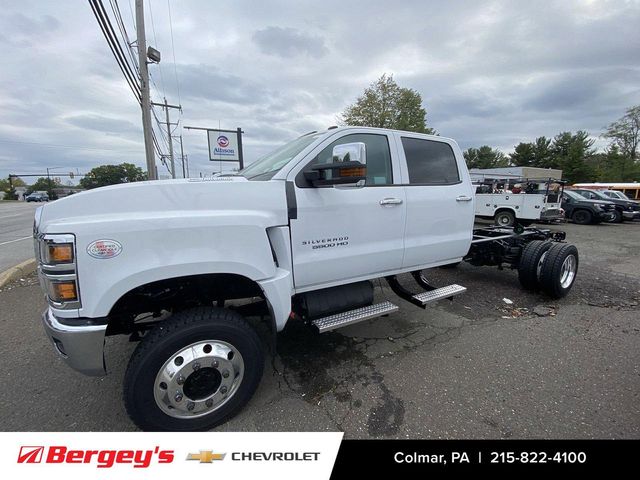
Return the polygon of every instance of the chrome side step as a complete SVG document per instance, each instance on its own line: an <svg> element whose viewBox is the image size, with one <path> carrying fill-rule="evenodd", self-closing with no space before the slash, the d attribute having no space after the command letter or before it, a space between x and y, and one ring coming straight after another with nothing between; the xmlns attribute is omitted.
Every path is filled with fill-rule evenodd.
<svg viewBox="0 0 640 480"><path fill-rule="evenodd" d="M429 291L417 294L412 297L423 305L443 299L450 298L463 293L467 290L466 287L461 286L456 284L446 286Z"/></svg>
<svg viewBox="0 0 640 480"><path fill-rule="evenodd" d="M345 326L395 312L399 310L398 306L388 301L332 315L311 321L311 324L317 328L321 333Z"/></svg>

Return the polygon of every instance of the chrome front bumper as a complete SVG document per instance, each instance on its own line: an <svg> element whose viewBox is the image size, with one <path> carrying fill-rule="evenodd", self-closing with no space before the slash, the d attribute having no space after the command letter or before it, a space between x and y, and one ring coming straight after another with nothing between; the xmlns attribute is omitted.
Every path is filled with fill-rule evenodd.
<svg viewBox="0 0 640 480"><path fill-rule="evenodd" d="M72 319L64 323L53 315L51 309L47 309L42 316L44 328L56 351L70 367L86 375L95 376L105 375L106 371L104 359L104 342L107 325L100 320L90 319Z"/></svg>

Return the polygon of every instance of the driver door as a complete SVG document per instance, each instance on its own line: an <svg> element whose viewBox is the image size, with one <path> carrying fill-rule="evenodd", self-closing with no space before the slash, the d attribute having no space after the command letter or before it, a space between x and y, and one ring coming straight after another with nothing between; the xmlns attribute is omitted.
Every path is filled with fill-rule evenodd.
<svg viewBox="0 0 640 480"><path fill-rule="evenodd" d="M401 268L404 251L404 233L406 214L406 205L404 189L400 184L400 177L393 136L384 134L357 133L345 135L323 147L321 151L311 159L295 177L295 192L298 216L290 221L295 287L297 291L303 291L377 277ZM314 165L333 161L333 147L356 142L365 143L367 172L364 186L341 186L313 187L305 180L304 170Z"/></svg>

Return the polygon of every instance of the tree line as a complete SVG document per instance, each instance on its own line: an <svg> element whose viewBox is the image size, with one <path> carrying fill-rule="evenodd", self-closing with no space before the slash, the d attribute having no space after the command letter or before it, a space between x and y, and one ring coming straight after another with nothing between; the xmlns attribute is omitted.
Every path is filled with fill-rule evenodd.
<svg viewBox="0 0 640 480"><path fill-rule="evenodd" d="M583 129L575 132L564 131L551 138L541 136L530 142L522 142L515 146L512 153L506 154L488 145L465 149L464 157L469 168L491 168L513 166L526 166L561 169L564 179L574 182L591 181L640 181L640 162L638 158L638 148L640 132L640 105L628 109L622 117L606 127L601 136L610 141L604 152L598 152L594 147L596 139ZM338 119L341 124L346 125L388 128L425 133L438 134L435 130L427 125L427 115L420 93L412 89L400 87L391 76L384 74L369 86L355 102L347 107Z"/></svg>
<svg viewBox="0 0 640 480"><path fill-rule="evenodd" d="M133 164L127 162L117 165L101 165L90 170L79 182L79 186L84 189L91 189L109 185L147 180L147 175L143 170ZM54 200L57 199L55 189L62 187L59 177L40 177L31 185L27 186L21 178L14 177L10 183L9 179L0 179L0 191L5 192L5 200L13 200L17 199L17 194L14 187L26 187L26 195L38 191L46 191L50 199Z"/></svg>
<svg viewBox="0 0 640 480"><path fill-rule="evenodd" d="M596 139L583 129L574 133L569 131L560 132L552 138L541 136L530 142L522 142L516 145L513 152L506 154L488 145L468 149L463 152L468 168L491 168L513 166L528 166L563 170L563 178L572 182L595 181L640 181L640 160L637 155L640 141L640 104L628 109L622 117L608 125L601 135L610 142L604 151L598 152L594 147ZM416 90L399 86L391 75L384 74L374 82L350 105L338 117L338 123L345 125L378 127L432 134L438 134L427 122L427 112L423 105L421 94ZM131 163L123 163L119 165L104 165L94 168L80 180L80 186L89 189L114 184L146 180L146 173ZM39 178L27 191L47 190L51 198L56 198L48 178ZM0 179L0 191L6 191L8 200L15 198L15 188L11 188L7 180ZM19 179L14 179L13 186L19 185L16 181L24 183Z"/></svg>

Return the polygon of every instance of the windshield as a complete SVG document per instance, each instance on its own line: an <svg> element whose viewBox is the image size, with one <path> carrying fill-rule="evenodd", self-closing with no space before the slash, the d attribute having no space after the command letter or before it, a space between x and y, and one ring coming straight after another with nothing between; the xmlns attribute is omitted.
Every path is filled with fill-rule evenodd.
<svg viewBox="0 0 640 480"><path fill-rule="evenodd" d="M602 192L593 190L595 191L592 191L593 194L600 199L607 200L611 200L611 198L606 196Z"/></svg>
<svg viewBox="0 0 640 480"><path fill-rule="evenodd" d="M630 200L628 196L622 192L616 191L610 191L606 193L611 197L616 197L620 199L626 200Z"/></svg>
<svg viewBox="0 0 640 480"><path fill-rule="evenodd" d="M283 167L288 163L305 148L325 133L315 133L300 137L282 146L259 159L239 172L239 174L250 180L269 180Z"/></svg>
<svg viewBox="0 0 640 480"><path fill-rule="evenodd" d="M582 196L572 191L565 190L564 193L566 195L570 198L574 199L575 200L584 200L586 199Z"/></svg>

